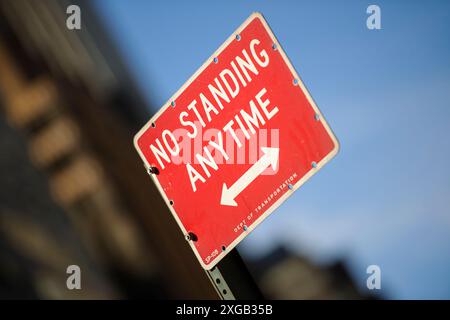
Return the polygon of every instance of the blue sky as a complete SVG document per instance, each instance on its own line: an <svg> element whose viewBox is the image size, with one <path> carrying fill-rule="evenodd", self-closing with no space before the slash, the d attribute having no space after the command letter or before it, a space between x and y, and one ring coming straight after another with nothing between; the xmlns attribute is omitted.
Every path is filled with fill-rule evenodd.
<svg viewBox="0 0 450 320"><path fill-rule="evenodd" d="M163 1L159 3L148 1L98 0L94 3L111 32L142 91L156 111L254 10L262 12L340 141L341 149L339 154L247 238L239 248L247 256L264 254L273 244L281 242L316 261L325 263L344 256L357 283L364 289L366 267L371 264L380 265L382 273L382 294L391 298L450 298L450 62L450 21L448 17L450 1L345 1ZM366 9L369 4L378 4L381 9L382 30L371 31L366 28Z"/></svg>

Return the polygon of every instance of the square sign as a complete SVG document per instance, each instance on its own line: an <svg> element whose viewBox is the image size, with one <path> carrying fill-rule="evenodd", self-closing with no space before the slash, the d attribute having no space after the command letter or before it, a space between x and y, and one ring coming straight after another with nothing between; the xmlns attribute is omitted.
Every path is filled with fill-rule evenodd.
<svg viewBox="0 0 450 320"><path fill-rule="evenodd" d="M135 135L134 144L162 195L204 269L211 269L219 261L276 208L337 153L339 146L335 137L261 14L254 12L202 66L149 122Z"/></svg>

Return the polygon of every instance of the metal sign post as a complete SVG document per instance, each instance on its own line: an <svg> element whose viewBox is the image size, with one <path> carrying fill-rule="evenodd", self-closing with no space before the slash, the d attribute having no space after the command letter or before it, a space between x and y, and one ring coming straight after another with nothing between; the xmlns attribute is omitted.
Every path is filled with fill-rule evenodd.
<svg viewBox="0 0 450 320"><path fill-rule="evenodd" d="M213 268L210 270L205 270L220 298L224 300L262 300L264 297L245 264L236 249L233 249L228 255Z"/></svg>

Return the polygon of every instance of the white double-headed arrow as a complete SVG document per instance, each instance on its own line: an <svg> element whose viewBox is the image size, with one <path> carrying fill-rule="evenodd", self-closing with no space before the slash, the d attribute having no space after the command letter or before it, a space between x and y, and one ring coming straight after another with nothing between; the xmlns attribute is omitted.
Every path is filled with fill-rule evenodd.
<svg viewBox="0 0 450 320"><path fill-rule="evenodd" d="M238 205L234 199L239 194L261 174L270 165L274 171L276 169L279 157L279 148L262 147L261 150L263 151L264 155L251 167L229 188L227 187L225 183L223 185L221 199L221 205L228 206L236 206Z"/></svg>

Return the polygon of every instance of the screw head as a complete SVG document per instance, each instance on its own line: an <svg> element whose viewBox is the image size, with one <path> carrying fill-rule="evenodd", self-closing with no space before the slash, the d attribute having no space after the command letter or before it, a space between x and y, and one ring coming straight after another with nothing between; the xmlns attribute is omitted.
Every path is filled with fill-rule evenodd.
<svg viewBox="0 0 450 320"><path fill-rule="evenodd" d="M185 237L187 241L191 241L196 242L198 239L197 235L195 233L191 232L189 232L189 233L185 235Z"/></svg>
<svg viewBox="0 0 450 320"><path fill-rule="evenodd" d="M157 167L152 166L147 168L147 172L150 176L150 174L154 174L158 175L159 173L159 171Z"/></svg>

